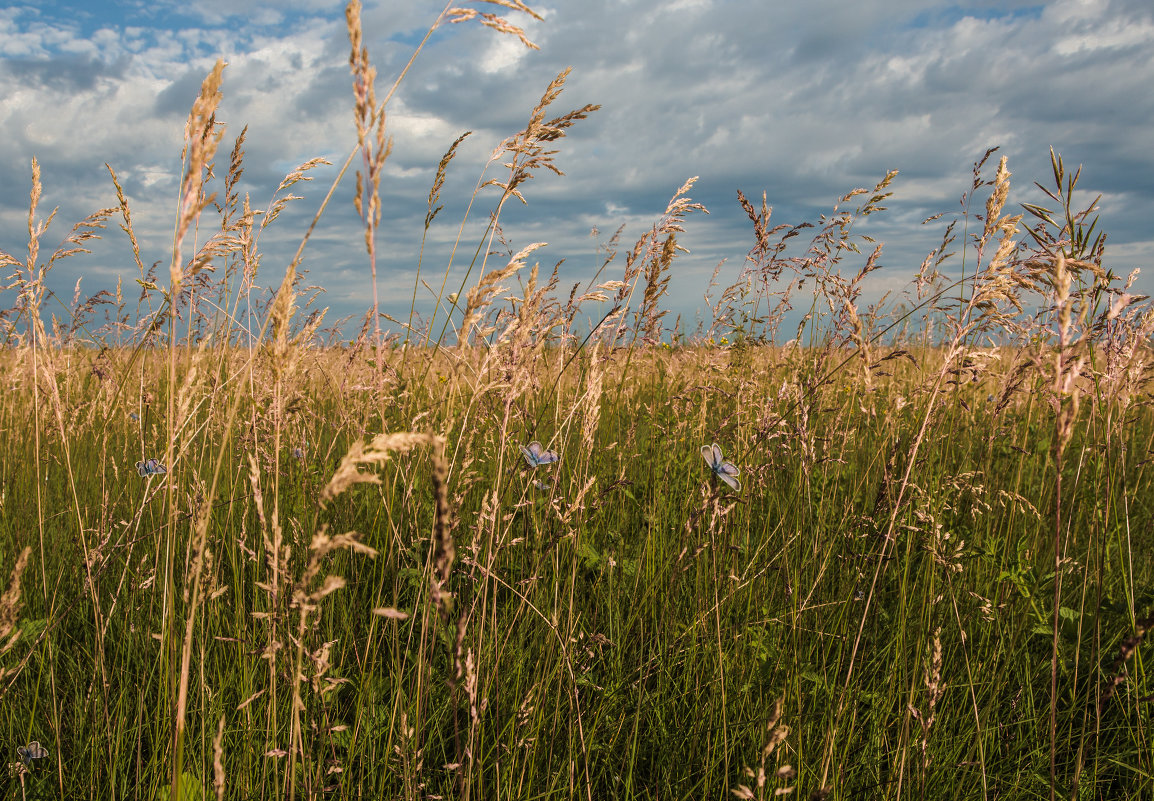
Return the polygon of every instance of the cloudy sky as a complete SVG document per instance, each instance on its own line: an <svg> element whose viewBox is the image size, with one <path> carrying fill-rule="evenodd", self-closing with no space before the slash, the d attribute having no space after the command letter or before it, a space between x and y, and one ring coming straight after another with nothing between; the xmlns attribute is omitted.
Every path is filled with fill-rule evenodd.
<svg viewBox="0 0 1154 801"><path fill-rule="evenodd" d="M675 262L669 307L690 332L706 313L702 297L714 268L723 258L722 282L735 278L754 239L735 192L773 205L773 223L813 222L851 188L874 185L890 168L899 170L889 211L861 229L886 243L870 293L903 287L941 236L942 224L921 225L933 213L955 214L975 160L997 145L1014 173L1011 203L1039 200L1033 181L1048 183L1050 146L1081 172L1085 201L1100 193L1101 226L1108 232L1107 266L1122 274L1143 267L1139 289L1153 291L1154 201L1154 13L1148 0L963 0L954 3L929 0L548 0L528 3L544 20L477 2L471 7L503 13L541 47L537 52L474 22L439 28L390 103L388 125L395 142L384 180L379 287L385 312L407 316L429 188L438 160L459 133L472 131L452 164L421 271L438 288L466 206L493 146L520 129L549 81L566 66L573 69L555 113L597 102L602 109L572 128L556 159L564 178L543 171L523 190L529 205L507 205L502 219L510 248L541 240L550 244L533 255L546 270L562 259L563 286L591 277L604 258L599 248L624 223L626 247L660 216L673 192L690 177L700 176L690 195L711 213L691 216L680 243L692 251ZM145 262L168 264L185 120L202 80L218 57L227 61L219 119L227 123L218 174L241 127L248 125L243 190L264 207L286 171L317 155L342 164L355 142L344 4L322 0L40 0L0 4L0 249L24 256L31 158L42 165L43 211L61 207L48 246L56 244L73 221L116 200L104 163L115 168L130 199ZM349 172L304 256L309 283L324 287L330 322L369 309L371 287ZM425 0L365 0L364 29L382 98L443 5ZM61 263L50 284L67 303L79 277L85 295L137 277L124 237L113 225L91 253ZM263 235L260 284L274 287L336 173L336 166L318 169L298 202ZM479 195L462 239L467 264L498 194L491 186ZM417 311L428 314L432 297L419 289ZM622 254L603 278L620 276Z"/></svg>

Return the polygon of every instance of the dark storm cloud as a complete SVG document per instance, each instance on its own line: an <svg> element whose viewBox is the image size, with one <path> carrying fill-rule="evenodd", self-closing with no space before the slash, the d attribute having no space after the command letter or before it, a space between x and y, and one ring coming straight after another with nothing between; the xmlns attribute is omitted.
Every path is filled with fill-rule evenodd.
<svg viewBox="0 0 1154 801"><path fill-rule="evenodd" d="M197 97L205 76L202 69L190 69L169 82L167 86L156 94L154 109L159 116L175 116L181 118L187 117L190 107Z"/></svg>
<svg viewBox="0 0 1154 801"><path fill-rule="evenodd" d="M88 55L65 55L46 59L5 59L0 62L0 80L9 85L20 85L26 87L35 87L49 92L74 93L93 89L101 81L122 80L130 59L122 56L110 64Z"/></svg>

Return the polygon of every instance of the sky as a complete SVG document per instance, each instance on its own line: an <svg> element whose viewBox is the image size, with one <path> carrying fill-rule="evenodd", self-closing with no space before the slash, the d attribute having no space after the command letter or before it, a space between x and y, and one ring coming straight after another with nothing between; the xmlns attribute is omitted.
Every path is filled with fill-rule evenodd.
<svg viewBox="0 0 1154 801"><path fill-rule="evenodd" d="M535 51L474 21L438 28L389 103L387 125L395 143L383 177L378 274L382 311L406 319L412 298L428 195L438 160L461 133L471 131L449 168L440 211L425 246L420 275L436 291L476 184L503 171L481 172L496 144L521 129L546 86L563 68L572 68L554 115L592 103L602 106L557 143L560 176L541 170L501 216L508 248L548 242L532 255L546 274L560 261L561 293L595 275L610 235L624 224L619 254L600 279L619 278L628 246L658 220L676 189L696 175L690 197L710 211L687 218L665 305L688 333L710 317L703 295L719 262L721 286L736 280L755 239L736 192L773 207L772 223L815 222L852 188L872 186L891 169L899 170L886 211L854 230L883 241L882 268L868 277L866 301L906 287L970 187L972 164L995 146L1013 174L1009 208L1042 199L1033 182L1050 185L1050 147L1081 173L1079 197L1086 203L1099 194L1100 228L1108 233L1105 266L1121 275L1142 267L1137 290L1153 293L1154 201L1154 9L1147 0L1057 0L1053 2L893 0L550 0L527 3L543 20L484 3L461 4L505 16L541 48ZM42 165L41 215L60 207L45 244L53 248L76 220L117 201L105 164L115 169L130 202L145 265L170 259L184 122L202 81L219 57L227 62L218 119L227 124L216 171L222 176L234 137L248 125L242 186L256 208L267 206L283 175L314 156L335 162L292 190L302 196L262 235L259 286L274 288L356 139L344 4L319 0L38 0L0 3L0 249L24 259L32 158ZM328 324L365 314L373 289L350 169L303 255L308 284L323 287ZM383 97L443 6L426 0L364 0L365 41ZM79 279L83 296L139 278L124 236L113 223L89 253L59 263L48 283L67 304ZM497 189L481 190L467 221L449 283L459 282L497 198ZM427 317L434 294L417 289L417 312ZM0 294L0 308L14 304L12 290Z"/></svg>

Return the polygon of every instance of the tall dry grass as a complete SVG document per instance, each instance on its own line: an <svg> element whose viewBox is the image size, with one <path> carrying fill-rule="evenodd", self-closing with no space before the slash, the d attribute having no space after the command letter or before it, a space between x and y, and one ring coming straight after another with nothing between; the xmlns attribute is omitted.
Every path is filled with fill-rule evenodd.
<svg viewBox="0 0 1154 801"><path fill-rule="evenodd" d="M268 302L253 300L262 274L260 238L322 161L310 160L286 176L264 208L239 195L246 131L235 137L223 179L215 178L225 72L218 62L190 112L167 286L144 264L128 199L110 166L117 205L82 219L46 259L38 164L32 166L27 259L0 253L19 299L3 316L0 503L11 536L0 541L0 727L9 743L41 742L49 755L10 762L8 794L142 798L451 797L974 797L1137 797L1152 788L1144 647L1154 605L1148 484L1151 304L1108 268L1093 203L1076 205L1074 176L1054 154L1048 207L1012 207L1009 163L978 159L964 205L900 299L864 305L871 275L885 263L883 246L856 232L895 192L897 173L846 194L819 224L770 224L772 208L738 195L754 234L747 261L724 288L720 268L707 291L712 319L691 339L663 308L688 215L702 211L687 180L630 248L611 236L599 272L567 291L531 258L542 243L510 244L499 221L509 199L530 202L536 172L562 173L555 143L598 108L594 104L552 116L568 72L550 82L522 130L498 144L477 179L466 216L487 203L489 224L474 245L462 222L429 319L411 313L386 336L375 288L381 174L390 152L385 109L403 74L380 101L356 2L348 6L356 142ZM349 347L323 347L324 310L297 272L308 241L345 171L360 156L356 192L375 300ZM47 276L116 217L132 246L140 291L134 310L123 288L72 303L69 320L44 325ZM432 25L473 20L529 44L521 27L495 14L447 7ZM740 469L741 491L731 491L700 460L700 445L716 442ZM437 164L424 229L430 232L461 135ZM473 246L464 278L449 288L457 257ZM508 11L536 14L516 0L500 0Z"/></svg>

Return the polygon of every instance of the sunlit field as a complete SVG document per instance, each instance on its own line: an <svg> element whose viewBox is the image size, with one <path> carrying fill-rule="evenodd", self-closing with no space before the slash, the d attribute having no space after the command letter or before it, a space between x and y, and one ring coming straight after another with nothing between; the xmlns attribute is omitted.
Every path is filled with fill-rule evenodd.
<svg viewBox="0 0 1154 801"><path fill-rule="evenodd" d="M260 237L320 160L291 172L263 210L235 190L244 166L244 135L225 131L213 116L229 85L222 64L207 76L188 119L175 243L159 269L137 247L130 204L109 166L118 205L72 225L42 209L39 167L31 165L28 253L0 254L15 303L0 318L0 737L7 755L3 799L519 799L1119 799L1154 795L1154 677L1144 671L1154 619L1154 414L1150 407L1152 305L1111 269L1093 206L1057 153L1051 175L1031 176L1050 196L1046 207L1013 202L1009 165L993 151L978 155L960 212L935 220L943 235L903 293L876 304L861 299L882 247L854 229L886 208L893 172L813 222L778 226L766 200L739 198L750 219L749 256L736 284L704 286L711 317L694 331L664 310L686 218L700 210L688 180L636 242L610 240L603 267L591 281L570 287L532 258L540 243L508 243L499 228L505 202L532 201L531 182L564 148L564 134L598 108L563 109L563 72L491 159L470 213L490 217L484 239L459 244L454 265L420 268L436 303L418 286L406 320L378 315L376 237L388 136L355 1L349 8L353 111L360 137L341 173L354 172L374 306L338 333L290 263L269 303L256 302ZM54 271L84 274L85 243L96 234L132 241L138 278L60 311L45 304ZM464 226L436 213L459 138L437 166L424 228ZM486 20L496 35L524 37L511 22Z"/></svg>

